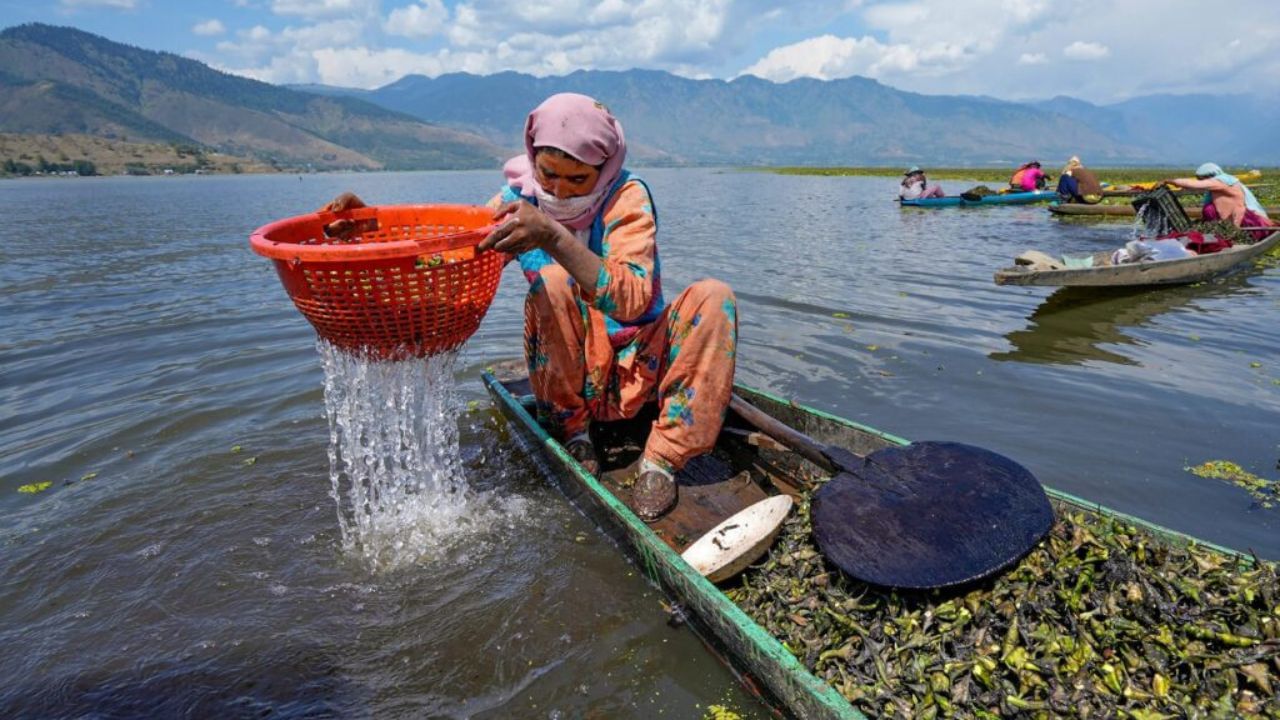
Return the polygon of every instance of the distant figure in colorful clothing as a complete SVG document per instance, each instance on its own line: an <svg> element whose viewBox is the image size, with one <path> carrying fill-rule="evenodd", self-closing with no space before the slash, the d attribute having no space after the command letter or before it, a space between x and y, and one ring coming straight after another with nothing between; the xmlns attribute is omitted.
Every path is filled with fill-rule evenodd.
<svg viewBox="0 0 1280 720"><path fill-rule="evenodd" d="M1062 171L1056 190L1063 202L1096 204L1102 200L1102 192L1101 183L1093 172L1084 167L1077 156L1072 156Z"/></svg>
<svg viewBox="0 0 1280 720"><path fill-rule="evenodd" d="M929 185L924 171L917 166L913 166L905 172L900 188L899 199L904 200L930 198L940 198L946 195L940 186L934 185Z"/></svg>
<svg viewBox="0 0 1280 720"><path fill-rule="evenodd" d="M1047 183L1047 177L1041 169L1041 163L1037 161L1031 161L1020 166L1010 178L1010 188L1015 191L1024 192L1039 190L1045 188Z"/></svg>
<svg viewBox="0 0 1280 720"><path fill-rule="evenodd" d="M1254 227L1271 228L1274 224L1249 188L1236 177L1225 172L1216 163L1206 163L1197 168L1195 178L1181 178L1165 180L1164 182L1182 188L1206 191L1203 201L1202 219L1207 222L1223 219L1229 220L1237 227Z"/></svg>

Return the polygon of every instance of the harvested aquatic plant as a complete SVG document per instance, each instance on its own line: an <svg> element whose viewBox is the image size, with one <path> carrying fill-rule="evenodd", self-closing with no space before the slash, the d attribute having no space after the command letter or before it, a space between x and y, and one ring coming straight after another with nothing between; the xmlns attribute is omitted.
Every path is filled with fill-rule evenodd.
<svg viewBox="0 0 1280 720"><path fill-rule="evenodd" d="M1058 504L1056 524L1047 538L1001 577L957 592L905 593L872 587L847 578L827 563L812 542L807 499L787 522L767 560L748 571L726 593L752 617L780 639L806 666L841 692L856 708L872 717L1057 717L1182 718L1280 717L1280 587L1275 566L1223 554L1205 547L1174 545L1125 521Z"/></svg>
<svg viewBox="0 0 1280 720"><path fill-rule="evenodd" d="M1207 234L1212 234L1218 237L1230 239L1233 244L1252 244L1259 239L1258 235L1247 231L1237 226L1229 220L1219 220L1215 221L1202 221L1195 224L1194 229Z"/></svg>

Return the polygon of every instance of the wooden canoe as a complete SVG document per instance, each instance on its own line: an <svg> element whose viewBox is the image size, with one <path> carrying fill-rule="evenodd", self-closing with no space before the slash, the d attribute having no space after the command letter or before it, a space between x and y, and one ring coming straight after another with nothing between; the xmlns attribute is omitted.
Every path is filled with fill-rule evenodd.
<svg viewBox="0 0 1280 720"><path fill-rule="evenodd" d="M1150 188L1144 189L1118 188L1113 187L1108 189L1104 189L1100 195L1105 198L1135 197L1150 191ZM1176 196L1197 196L1205 194L1203 190L1184 189L1171 189L1171 193ZM1266 183L1258 183L1246 182L1245 185L1251 188L1266 187L1271 186Z"/></svg>
<svg viewBox="0 0 1280 720"><path fill-rule="evenodd" d="M707 529L758 498L781 493L804 498L798 477L822 476L815 466L759 437L731 410L714 452L691 462L678 476L680 495L678 506L658 522L647 525L631 510L629 490L619 482L618 471L638 456L654 412L621 423L596 423L592 431L603 462L600 478L590 474L533 418L533 400L521 360L490 367L482 378L497 407L513 427L517 443L531 455L540 470L666 593L692 628L761 700L786 716L807 719L865 720L864 716L828 684L814 675L776 638L682 559L679 552L694 542L699 528ZM817 440L864 454L907 441L893 435L738 384L735 391L753 405ZM1142 527L1163 538L1180 543L1194 542L1240 558L1234 551L1182 535L1046 487L1053 501L1077 511L1108 514Z"/></svg>
<svg viewBox="0 0 1280 720"><path fill-rule="evenodd" d="M898 201L902 207L923 207L927 208L950 207L971 207L991 205L1028 204L1053 200L1058 197L1055 191L1047 190L1039 190L1027 192L1014 192L988 195L975 200L968 200L959 195L936 198L901 199Z"/></svg>
<svg viewBox="0 0 1280 720"><path fill-rule="evenodd" d="M1061 216L1099 216L1132 217L1136 216L1136 210L1129 204L1095 204L1073 203L1061 203L1048 206L1050 213ZM1202 211L1201 207L1185 207L1183 208L1189 219L1196 220L1201 219ZM1274 217L1280 217L1280 207L1269 207L1265 209L1268 215Z"/></svg>
<svg viewBox="0 0 1280 720"><path fill-rule="evenodd" d="M1094 267L1037 270L1025 265L1016 265L997 271L994 278L996 285L1026 285L1080 287L1171 285L1198 282L1240 267L1280 245L1280 232L1274 232L1257 242L1237 245L1216 253L1166 260L1109 265L1111 251L1094 253Z"/></svg>
<svg viewBox="0 0 1280 720"><path fill-rule="evenodd" d="M1128 198L1135 197L1150 191L1150 188L1145 189L1113 188L1111 189L1104 189L1101 193L1102 198ZM1170 192L1176 196L1203 195L1204 191L1200 190L1178 189L1171 189Z"/></svg>

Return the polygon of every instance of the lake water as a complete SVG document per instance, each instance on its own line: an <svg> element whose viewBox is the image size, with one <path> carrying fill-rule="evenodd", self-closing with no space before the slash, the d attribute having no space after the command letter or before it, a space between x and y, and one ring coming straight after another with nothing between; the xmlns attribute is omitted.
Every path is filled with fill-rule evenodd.
<svg viewBox="0 0 1280 720"><path fill-rule="evenodd" d="M709 704L726 703L748 717L765 716L688 629L668 627L660 594L534 469L491 407L477 377L485 364L519 354L523 279L509 266L493 307L456 366L463 460L467 483L486 500L474 509L482 528L393 572L375 573L342 551L330 485L321 362L312 331L288 301L268 261L248 252L247 234L269 220L313 210L341 190L352 189L372 203L485 201L496 187L497 172L83 179L0 182L0 553L0 716L547 717L698 718ZM692 280L712 275L732 283L740 298L739 380L909 438L963 441L1015 457L1047 485L1187 533L1273 559L1280 558L1280 510L1259 508L1244 490L1184 471L1206 460L1227 460L1274 480L1280 455L1280 269L1255 269L1199 286L1118 293L996 287L991 274L1025 248L1084 253L1119 245L1130 235L1127 224L1060 224L1040 206L901 211L892 178L819 178L715 170L642 170L657 197L665 281L671 295ZM18 493L19 486L48 481L45 493Z"/></svg>

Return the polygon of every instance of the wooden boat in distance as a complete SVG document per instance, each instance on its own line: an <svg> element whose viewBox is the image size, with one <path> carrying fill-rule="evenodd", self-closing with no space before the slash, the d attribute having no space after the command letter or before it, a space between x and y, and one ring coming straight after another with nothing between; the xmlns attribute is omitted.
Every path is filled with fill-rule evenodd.
<svg viewBox="0 0 1280 720"><path fill-rule="evenodd" d="M1060 203L1048 206L1051 214L1062 216L1098 216L1131 217L1136 216L1136 210L1130 205L1106 204ZM1184 210L1190 220L1201 220L1202 211L1201 207L1183 207ZM1267 216L1280 217L1280 207L1270 207L1266 208Z"/></svg>
<svg viewBox="0 0 1280 720"><path fill-rule="evenodd" d="M1104 189L1101 193L1102 198L1113 198L1134 197L1151 191L1151 188L1118 188ZM1170 192L1176 196L1203 195L1204 191L1200 190L1178 189L1174 189L1170 188Z"/></svg>
<svg viewBox="0 0 1280 720"><path fill-rule="evenodd" d="M1220 252L1166 260L1127 263L1110 265L1111 250L1093 254L1094 266L1085 268L1039 269L1024 265L1016 265L997 271L993 279L997 285L1024 285L1082 287L1168 285L1198 282L1241 266L1280 245L1280 230L1254 243L1236 245Z"/></svg>
<svg viewBox="0 0 1280 720"><path fill-rule="evenodd" d="M936 198L900 199L898 201L902 207L923 207L927 208L950 207L970 207L986 205L1009 205L1038 203L1053 200L1058 197L1055 191L1047 190L1038 190L1026 192L1015 192L987 195L975 200L969 200L959 195Z"/></svg>
<svg viewBox="0 0 1280 720"><path fill-rule="evenodd" d="M1104 198L1133 197L1149 192L1152 188L1112 187L1104 188L1100 195ZM1269 187L1269 183L1256 183L1247 180L1255 180L1262 176L1258 174L1251 174L1245 173L1236 177L1241 180L1250 188ZM1170 192L1176 196L1194 196L1203 195L1205 191L1182 188L1174 188L1170 185Z"/></svg>
<svg viewBox="0 0 1280 720"><path fill-rule="evenodd" d="M679 553L697 540L694 528L730 516L759 497L781 493L805 499L802 478L822 478L825 474L798 455L764 441L731 409L714 451L691 462L679 475L680 491L678 506L653 525L642 522L630 507L630 490L618 480L617 469L639 454L655 411L652 407L633 420L593 424L592 432L603 464L599 477L591 475L536 421L523 359L498 364L484 371L482 378L495 404L514 430L512 435L551 481L634 561L639 569L680 607L688 623L762 701L790 717L825 720L866 720L837 690L810 672L788 648L683 559ZM863 454L909 442L897 436L737 384L734 392L762 411L820 441ZM1049 497L1065 509L1120 518L1169 541L1182 544L1194 542L1238 558L1243 557L1229 549L1189 537L1047 487Z"/></svg>

